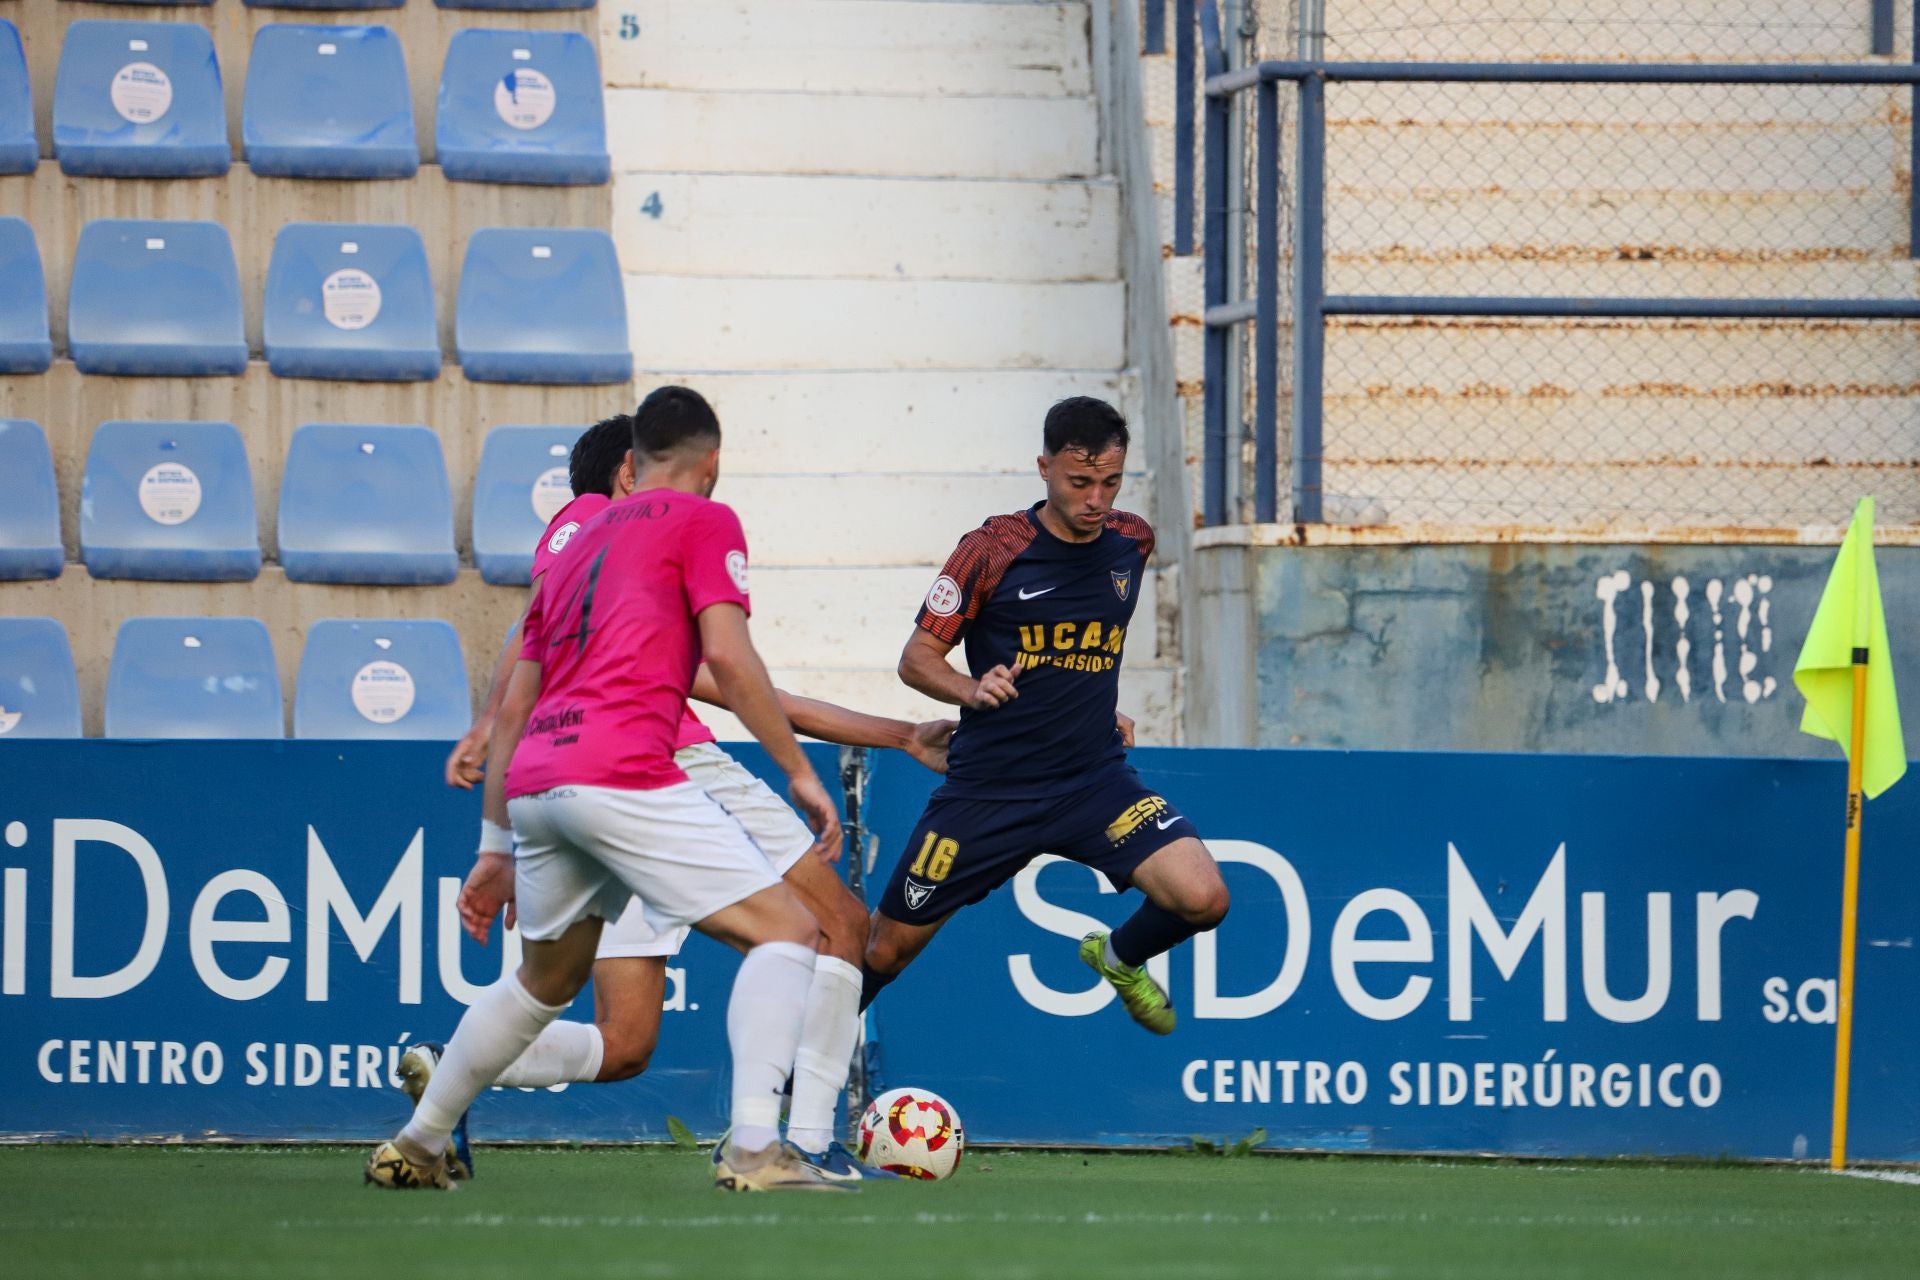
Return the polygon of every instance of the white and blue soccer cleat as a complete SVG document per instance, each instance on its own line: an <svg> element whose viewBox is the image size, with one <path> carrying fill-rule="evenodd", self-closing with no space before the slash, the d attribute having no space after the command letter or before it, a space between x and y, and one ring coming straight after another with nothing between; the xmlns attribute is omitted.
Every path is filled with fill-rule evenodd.
<svg viewBox="0 0 1920 1280"><path fill-rule="evenodd" d="M796 1146L794 1150L801 1160L831 1180L837 1182L853 1182L869 1180L901 1180L899 1174L860 1162L841 1142L833 1141L824 1153L812 1153Z"/></svg>
<svg viewBox="0 0 1920 1280"><path fill-rule="evenodd" d="M416 1108L446 1048L441 1042L422 1041L411 1046L401 1057L398 1069L402 1089ZM446 1153L447 1173L455 1181L471 1179L473 1175L473 1163L468 1128L469 1113L463 1113L453 1131Z"/></svg>

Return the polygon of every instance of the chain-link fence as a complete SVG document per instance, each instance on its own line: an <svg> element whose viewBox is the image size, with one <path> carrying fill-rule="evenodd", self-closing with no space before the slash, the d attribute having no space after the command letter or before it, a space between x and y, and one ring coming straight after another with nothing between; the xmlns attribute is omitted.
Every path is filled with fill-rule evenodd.
<svg viewBox="0 0 1920 1280"><path fill-rule="evenodd" d="M1918 269L1909 254L1911 86L1903 84L1702 84L1345 82L1326 84L1325 293L1378 299L1525 298L1864 300L1911 303ZM1455 524L1625 530L1803 528L1841 522L1858 494L1878 494L1885 523L1920 524L1920 322L1903 320L1520 317L1397 314L1375 301L1372 314L1327 317L1318 432L1324 519L1332 523ZM1868 60L1852 36L1872 37L1871 4L1793 10L1768 3L1677 8L1664 37L1615 38L1658 17L1651 6L1393 3L1327 8L1327 59L1445 57L1486 62L1563 57L1684 61L1668 38L1682 28L1696 61ZM1228 296L1255 296L1259 189L1270 180L1281 195L1277 445L1284 520L1293 404L1297 86L1283 81L1279 172L1263 174L1251 125L1253 92L1238 95L1247 128L1233 193L1235 259ZM1251 324L1241 326L1229 418L1227 520L1251 520L1259 351ZM1246 31L1252 56L1291 58L1312 5L1263 3ZM1442 9L1504 34L1494 48L1455 49L1421 33ZM1512 44L1581 21L1613 33L1607 48ZM1343 16L1399 31L1393 48L1336 46Z"/></svg>

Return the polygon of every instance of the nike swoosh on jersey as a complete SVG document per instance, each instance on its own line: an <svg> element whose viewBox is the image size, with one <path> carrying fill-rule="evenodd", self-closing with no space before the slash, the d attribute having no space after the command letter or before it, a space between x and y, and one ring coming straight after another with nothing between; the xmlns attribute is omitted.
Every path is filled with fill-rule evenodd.
<svg viewBox="0 0 1920 1280"><path fill-rule="evenodd" d="M1164 831L1179 821L1179 817L1177 815L1162 821L1156 821L1156 825L1157 829Z"/></svg>
<svg viewBox="0 0 1920 1280"><path fill-rule="evenodd" d="M1057 587L1050 587L1030 593L1023 588L1018 590L1018 596L1022 601L1037 598L1057 589Z"/></svg>

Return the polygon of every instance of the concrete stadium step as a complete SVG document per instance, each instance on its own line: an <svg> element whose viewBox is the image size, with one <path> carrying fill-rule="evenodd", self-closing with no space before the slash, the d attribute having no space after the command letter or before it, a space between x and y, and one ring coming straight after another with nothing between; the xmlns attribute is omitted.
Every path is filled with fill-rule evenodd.
<svg viewBox="0 0 1920 1280"><path fill-rule="evenodd" d="M1659 130L1719 129L1761 134L1784 133L1809 128L1901 123L1906 119L1908 91L1897 86L1831 84L1809 85L1751 84L1708 85L1333 82L1326 90L1329 138L1351 129L1374 127L1405 129L1444 127L1483 136L1489 144L1507 134L1539 130L1557 134L1575 149L1624 135ZM1847 56L1849 64L1865 61L1857 55Z"/></svg>
<svg viewBox="0 0 1920 1280"><path fill-rule="evenodd" d="M1879 488L1878 519L1887 526L1911 523L1920 518L1910 469L1747 466L1705 468L1656 462L1578 466L1497 460L1445 468L1411 461L1384 466L1345 463L1329 457L1324 472L1325 511L1331 522L1364 526L1432 524L1518 526L1559 532L1611 532L1630 542L1652 530L1687 528L1725 530L1728 542L1762 529L1842 528L1860 493ZM1741 514L1762 509L1768 513L1764 519Z"/></svg>
<svg viewBox="0 0 1920 1280"><path fill-rule="evenodd" d="M1343 321L1330 325L1327 340L1328 397L1443 398L1491 387L1540 388L1549 393L1630 394L1642 389L1683 388L1696 395L1753 395L1752 389L1786 385L1849 388L1866 397L1909 394L1915 384L1914 327L1898 322L1690 321Z"/></svg>
<svg viewBox="0 0 1920 1280"><path fill-rule="evenodd" d="M81 566L72 563L58 580L0 585L9 615L48 615L60 618L68 630L78 671L85 733L101 733L103 693L116 632L122 620L137 616L250 616L260 618L270 631L285 700L290 708L306 633L311 624L325 618L430 618L448 621L458 628L476 708L485 696L494 660L508 629L525 608L525 591L488 586L469 568L451 585L422 587L333 586L289 583L278 565L266 565L254 582L178 583L91 579Z"/></svg>
<svg viewBox="0 0 1920 1280"><path fill-rule="evenodd" d="M1580 189L1630 192L1703 188L1724 193L1828 192L1836 188L1892 190L1906 151L1905 130L1891 121L1788 128L1760 125L1701 125L1596 131L1581 137L1562 127L1482 129L1476 126L1375 124L1347 126L1328 136L1328 182L1343 188L1370 187L1382 193L1498 187L1502 191L1554 192L1574 184Z"/></svg>
<svg viewBox="0 0 1920 1280"><path fill-rule="evenodd" d="M880 472L907 473L930 467L959 466L985 474L1033 476L1045 412L1055 401L1074 395L1095 395L1117 405L1140 430L1137 380L1128 372L1053 370L1022 370L729 373L649 373L640 377L637 392L641 397L658 385L677 382L694 386L713 402L724 426L726 475ZM1126 502L1145 504L1147 493L1128 491ZM1135 447L1136 462L1145 462L1146 449Z"/></svg>
<svg viewBox="0 0 1920 1280"><path fill-rule="evenodd" d="M1778 261L1819 256L1834 260L1898 254L1904 259L1909 230L1905 195L1891 189L1830 190L1750 195L1690 190L1487 192L1483 190L1399 191L1344 187L1328 193L1329 248L1336 256L1420 256L1439 261L1503 254L1552 261L1556 255L1598 250L1627 255L1679 256L1689 254L1738 265L1742 259Z"/></svg>
<svg viewBox="0 0 1920 1280"><path fill-rule="evenodd" d="M676 91L648 89L610 89L607 95L608 126L617 168L643 167L660 171L1055 179L1098 175L1098 112L1092 97L1044 98Z"/></svg>
<svg viewBox="0 0 1920 1280"><path fill-rule="evenodd" d="M1624 244L1615 248L1573 245L1505 246L1454 255L1409 251L1391 257L1333 256L1328 263L1328 291L1339 294L1465 296L1807 298L1914 299L1920 286L1920 273L1904 253L1868 255L1841 250L1793 252L1776 261L1757 253L1746 260L1697 248Z"/></svg>
<svg viewBox="0 0 1920 1280"><path fill-rule="evenodd" d="M1535 0L1479 0L1465 7L1456 0L1403 0L1390 6L1350 6L1328 18L1328 57L1355 60L1444 59L1462 61L1550 60L1555 61L1702 61L1857 60L1867 56L1870 46L1868 5L1809 6L1788 0L1719 0L1679 7L1652 0L1616 0L1597 15L1582 6L1542 6ZM1290 56L1290 49L1265 56Z"/></svg>
<svg viewBox="0 0 1920 1280"><path fill-rule="evenodd" d="M630 274L626 279L630 332L638 366L653 370L728 370L918 368L1120 368L1126 361L1124 326L1125 286L1120 283L1025 283L819 279L740 279Z"/></svg>
<svg viewBox="0 0 1920 1280"><path fill-rule="evenodd" d="M1073 96L1091 93L1086 3L954 3L899 0L629 0L627 4L602 6L600 47L605 81L612 86L716 90Z"/></svg>
<svg viewBox="0 0 1920 1280"><path fill-rule="evenodd" d="M352 383L277 378L259 360L235 378L166 378L82 377L69 361L58 359L47 374L0 377L0 403L6 415L39 421L48 434L61 493L63 534L69 558L78 558L78 516L82 473L91 436L99 423L111 420L204 420L233 422L248 444L263 551L270 558L276 554L278 502L282 465L290 438L299 425L317 421L429 425L439 434L453 495L456 548L469 553L472 484L487 431L498 425L588 424L636 403L630 386L544 386L470 383L449 363L436 381L417 383Z"/></svg>
<svg viewBox="0 0 1920 1280"><path fill-rule="evenodd" d="M914 721L956 717L959 709L934 702L901 684L894 663L875 668L841 667L772 668L774 684L793 693L823 699L866 712ZM1129 660L1121 670L1119 709L1137 720L1136 732L1141 745L1175 745L1180 742L1177 710L1180 676L1176 669L1138 665ZM747 740L750 736L729 713L701 705L697 710L723 742Z"/></svg>
<svg viewBox="0 0 1920 1280"><path fill-rule="evenodd" d="M1052 281L1117 279L1120 241L1119 190L1112 180L1064 182L647 172L617 174L613 196L613 230L625 272L680 275L915 279L938 278Z"/></svg>
<svg viewBox="0 0 1920 1280"><path fill-rule="evenodd" d="M822 568L754 567L751 580L754 608L753 631L757 645L771 667L887 667L896 663L913 627L917 610L940 569L937 561L923 565L891 567L854 566ZM1159 576L1150 570L1140 588L1135 620L1128 633L1124 654L1129 664L1151 665L1158 661Z"/></svg>
<svg viewBox="0 0 1920 1280"><path fill-rule="evenodd" d="M261 349L260 302L275 235L284 224L301 221L399 223L421 228L434 280L442 346L451 360L458 273L471 232L489 226L606 226L612 204L608 187L549 187L447 182L437 166L424 166L414 179L389 181L316 181L256 177L238 161L226 177L181 180L68 177L53 160L43 160L34 174L0 177L0 213L23 215L34 227L46 273L55 350L64 350L67 289L73 248L85 222L100 218L204 219L223 223L233 240L249 341L256 354Z"/></svg>
<svg viewBox="0 0 1920 1280"><path fill-rule="evenodd" d="M942 473L805 475L725 475L716 496L734 506L742 520L755 567L917 567L924 570L943 563L961 538L989 516L1024 510L1044 495L1034 475L1002 475L956 470ZM1134 493L1144 495L1147 487L1143 478L1133 479ZM915 595L918 599L932 579L930 574Z"/></svg>
<svg viewBox="0 0 1920 1280"><path fill-rule="evenodd" d="M1542 465L1640 465L1652 462L1709 467L1749 465L1755 469L1861 468L1878 463L1890 477L1920 471L1920 441L1909 428L1920 405L1920 382L1891 394L1854 393L1819 385L1778 384L1739 392L1687 394L1687 388L1654 386L1619 394L1555 394L1523 389L1493 389L1458 396L1353 397L1328 400L1325 453L1345 464L1386 465L1400 459L1421 465L1527 463Z"/></svg>

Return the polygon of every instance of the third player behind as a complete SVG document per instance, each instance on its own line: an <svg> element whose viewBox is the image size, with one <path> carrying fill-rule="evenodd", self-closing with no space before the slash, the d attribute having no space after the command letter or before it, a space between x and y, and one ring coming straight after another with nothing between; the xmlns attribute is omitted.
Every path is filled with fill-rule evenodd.
<svg viewBox="0 0 1920 1280"><path fill-rule="evenodd" d="M928 593L898 668L906 685L964 710L950 746L948 781L934 793L901 856L872 920L864 967L863 1008L921 952L954 911L984 898L1042 853L1056 853L1102 872L1117 889L1139 888L1147 899L1118 929L1088 934L1079 956L1117 989L1134 1020L1157 1034L1170 1033L1176 1021L1170 1000L1144 967L1147 960L1220 923L1230 903L1219 869L1190 822L1142 781L1127 761L1124 737L1116 722L1119 671L1155 534L1143 518L1116 509L1130 438L1125 420L1111 404L1077 396L1055 404L1046 415L1040 470L1046 498L1023 512L992 517L962 539ZM964 640L968 672L955 671L947 655Z"/></svg>

